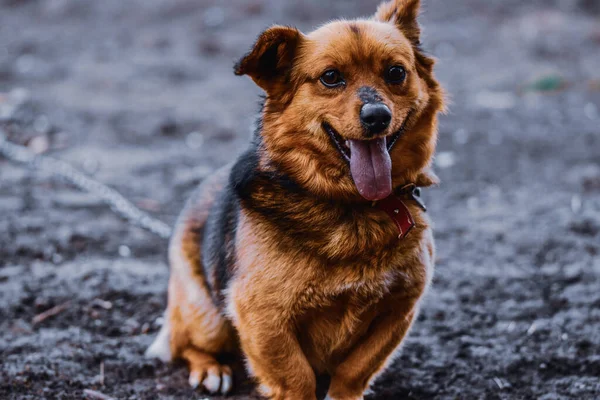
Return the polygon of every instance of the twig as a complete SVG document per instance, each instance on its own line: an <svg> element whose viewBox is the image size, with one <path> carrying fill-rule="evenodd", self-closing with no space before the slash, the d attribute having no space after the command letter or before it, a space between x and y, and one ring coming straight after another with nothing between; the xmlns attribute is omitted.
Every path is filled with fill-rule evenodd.
<svg viewBox="0 0 600 400"><path fill-rule="evenodd" d="M532 335L537 329L537 321L534 321L528 329L526 333L528 334L526 335Z"/></svg>
<svg viewBox="0 0 600 400"><path fill-rule="evenodd" d="M71 305L71 301L69 299L69 301L53 307L35 316L32 320L32 322L34 325L44 321L45 320L60 313L65 310Z"/></svg>
<svg viewBox="0 0 600 400"><path fill-rule="evenodd" d="M493 379L496 384L499 388L500 390L504 389L504 385L503 381L499 378L497 377L493 377Z"/></svg>
<svg viewBox="0 0 600 400"><path fill-rule="evenodd" d="M104 386L105 378L105 373L104 362L102 361L100 365L100 383L103 387Z"/></svg>
<svg viewBox="0 0 600 400"><path fill-rule="evenodd" d="M100 392L89 389L84 389L84 394L87 398L97 400L115 400L114 398L104 394Z"/></svg>

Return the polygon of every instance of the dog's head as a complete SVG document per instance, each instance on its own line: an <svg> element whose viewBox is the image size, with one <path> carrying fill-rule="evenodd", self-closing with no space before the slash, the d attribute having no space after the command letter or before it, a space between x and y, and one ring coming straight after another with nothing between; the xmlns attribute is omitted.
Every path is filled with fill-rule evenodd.
<svg viewBox="0 0 600 400"><path fill-rule="evenodd" d="M267 94L262 117L263 167L275 166L287 174L303 187L317 195L337 199L357 199L378 200L387 197L397 186L412 182L426 184L423 171L430 163L435 149L437 130L437 113L443 109L443 92L433 76L434 61L420 50L420 29L417 21L420 5L420 0L392 0L381 5L371 19L331 22L306 35L291 27L274 26L262 33L249 53L240 60L235 68L236 75L248 74Z"/></svg>

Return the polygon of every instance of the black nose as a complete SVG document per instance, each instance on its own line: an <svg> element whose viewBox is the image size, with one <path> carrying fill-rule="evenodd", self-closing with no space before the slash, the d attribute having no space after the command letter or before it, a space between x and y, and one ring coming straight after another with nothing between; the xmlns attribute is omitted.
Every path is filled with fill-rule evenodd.
<svg viewBox="0 0 600 400"><path fill-rule="evenodd" d="M360 113L360 121L370 134L376 134L382 132L389 126L392 116L390 109L384 103L367 103L362 106Z"/></svg>

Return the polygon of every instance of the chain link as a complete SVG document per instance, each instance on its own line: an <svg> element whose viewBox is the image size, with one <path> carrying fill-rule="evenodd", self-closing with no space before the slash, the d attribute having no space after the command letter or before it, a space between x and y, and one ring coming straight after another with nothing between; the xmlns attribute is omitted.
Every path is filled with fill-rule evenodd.
<svg viewBox="0 0 600 400"><path fill-rule="evenodd" d="M162 238L167 239L171 236L172 230L168 225L161 221L153 218L132 203L115 190L93 179L78 171L72 166L64 161L49 157L35 154L26 147L9 142L5 131L0 126L0 155L12 161L29 165L36 169L47 171L62 178L81 190L89 193L99 198L105 203L109 205L114 212L130 221L134 224L148 230Z"/></svg>

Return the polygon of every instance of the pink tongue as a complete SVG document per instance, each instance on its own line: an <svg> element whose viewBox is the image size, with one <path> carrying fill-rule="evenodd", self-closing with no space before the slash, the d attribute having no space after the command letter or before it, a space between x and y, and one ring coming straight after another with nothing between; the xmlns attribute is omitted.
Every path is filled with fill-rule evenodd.
<svg viewBox="0 0 600 400"><path fill-rule="evenodd" d="M391 160L387 150L385 137L378 139L365 141L357 140L349 140L351 153L350 160L350 167L352 176L359 193L366 199L372 201L380 200L389 196L392 192L391 171Z"/></svg>

